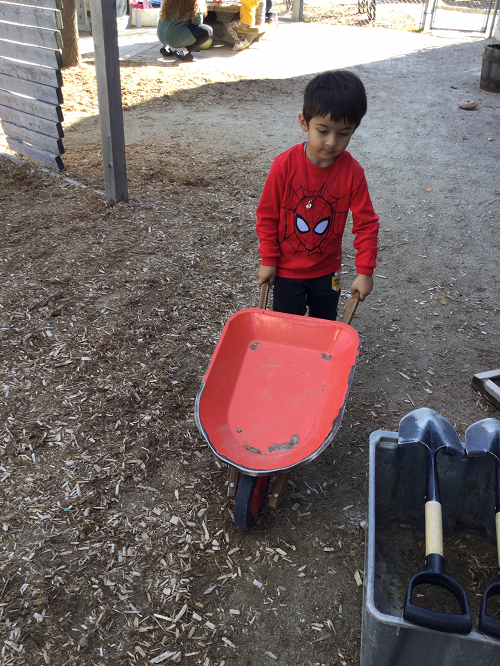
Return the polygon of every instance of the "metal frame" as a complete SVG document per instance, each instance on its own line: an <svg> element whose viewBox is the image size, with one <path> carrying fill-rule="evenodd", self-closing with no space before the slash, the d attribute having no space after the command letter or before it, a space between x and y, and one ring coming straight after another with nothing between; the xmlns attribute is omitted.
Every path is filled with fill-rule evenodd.
<svg viewBox="0 0 500 666"><path fill-rule="evenodd" d="M451 28L436 26L435 24L436 14L438 7L437 7L439 0L434 0L432 9L431 14L430 26L430 30L445 30L469 33L486 33L490 17L493 0L488 0L488 5L486 10L482 28L480 29L467 29ZM499 0L496 0L496 6L495 15L498 8L498 4ZM426 0L427 4L429 0Z"/></svg>

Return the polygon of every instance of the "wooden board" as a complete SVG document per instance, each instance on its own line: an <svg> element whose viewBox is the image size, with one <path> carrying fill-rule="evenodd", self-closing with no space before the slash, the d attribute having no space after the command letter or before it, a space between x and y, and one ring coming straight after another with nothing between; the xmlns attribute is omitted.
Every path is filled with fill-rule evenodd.
<svg viewBox="0 0 500 666"><path fill-rule="evenodd" d="M237 31L242 34L262 34L266 32L269 26L269 24L265 23L261 25L245 28L239 27Z"/></svg>
<svg viewBox="0 0 500 666"><path fill-rule="evenodd" d="M55 9L62 10L62 0L15 0L16 4L21 5L27 5L46 8L51 9Z"/></svg>
<svg viewBox="0 0 500 666"><path fill-rule="evenodd" d="M54 49L62 49L62 39L59 30L51 30L35 27L11 24L6 22L0 21L0 38L37 46Z"/></svg>
<svg viewBox="0 0 500 666"><path fill-rule="evenodd" d="M55 138L62 138L64 134L61 124L56 122L37 117L23 112L0 105L0 119L13 123L21 127L25 127L27 128Z"/></svg>
<svg viewBox="0 0 500 666"><path fill-rule="evenodd" d="M19 140L7 137L7 144L12 151L46 165L50 167L61 171L65 169L60 156L26 144Z"/></svg>
<svg viewBox="0 0 500 666"><path fill-rule="evenodd" d="M90 4L91 10L99 111L103 165L106 198L115 201L128 201L128 190L122 103L120 79L120 69L116 9L109 0L91 0Z"/></svg>
<svg viewBox="0 0 500 666"><path fill-rule="evenodd" d="M241 4L223 4L207 3L207 9L210 11L214 11L224 13L238 13L241 8Z"/></svg>
<svg viewBox="0 0 500 666"><path fill-rule="evenodd" d="M51 137L16 125L2 120L2 127L6 136L23 141L36 147L44 149L53 154L64 154L64 149L62 139Z"/></svg>
<svg viewBox="0 0 500 666"><path fill-rule="evenodd" d="M21 111L28 114L56 122L63 122L63 115L61 106L49 104L45 102L23 97L1 90L0 91L0 105Z"/></svg>
<svg viewBox="0 0 500 666"><path fill-rule="evenodd" d="M9 57L18 60L40 65L54 69L62 69L63 63L61 53L58 51L15 43L0 39L0 56Z"/></svg>
<svg viewBox="0 0 500 666"><path fill-rule="evenodd" d="M0 1L0 21L10 21L14 23L58 30L62 29L62 23L61 12L58 10L19 5Z"/></svg>
<svg viewBox="0 0 500 666"><path fill-rule="evenodd" d="M59 105L63 103L63 96L60 88L56 88L28 81L0 73L0 89L20 94L55 105Z"/></svg>
<svg viewBox="0 0 500 666"><path fill-rule="evenodd" d="M0 57L0 73L25 80L56 88L62 87L63 83L61 71L57 70L30 64L18 62Z"/></svg>
<svg viewBox="0 0 500 666"><path fill-rule="evenodd" d="M238 5L230 5L226 6L220 5L213 5L215 6L209 8L210 11L215 11L218 15L218 13L231 14L239 14L241 7Z"/></svg>

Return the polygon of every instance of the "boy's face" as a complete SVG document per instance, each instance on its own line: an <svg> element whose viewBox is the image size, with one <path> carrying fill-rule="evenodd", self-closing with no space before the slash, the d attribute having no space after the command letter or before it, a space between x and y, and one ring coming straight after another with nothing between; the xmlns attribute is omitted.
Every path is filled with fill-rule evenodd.
<svg viewBox="0 0 500 666"><path fill-rule="evenodd" d="M335 162L341 153L345 151L356 128L356 125L344 121L338 122L331 120L329 115L324 117L318 116L313 117L308 124L303 115L299 113L299 123L302 130L308 134L308 143L306 149L307 158L314 164L318 166L325 167Z"/></svg>

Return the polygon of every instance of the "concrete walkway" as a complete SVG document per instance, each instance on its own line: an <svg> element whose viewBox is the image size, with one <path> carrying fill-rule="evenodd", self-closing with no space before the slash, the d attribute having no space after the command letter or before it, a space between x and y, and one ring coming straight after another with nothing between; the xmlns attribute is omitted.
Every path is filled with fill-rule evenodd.
<svg viewBox="0 0 500 666"><path fill-rule="evenodd" d="M248 77L278 79L304 75L321 71L377 62L383 62L387 68L395 67L416 71L424 71L424 58L418 56L429 50L463 42L480 41L485 38L457 32L411 33L402 31L305 23L282 22L277 30L272 28L262 40L243 52L234 52L228 45L216 45L197 54L197 63L180 63L176 60L162 58L159 52L160 44L157 39L156 28L131 28L119 33L120 60L169 67L208 68ZM82 55L91 56L93 52L92 37L82 35L80 41ZM413 53L411 58L401 58ZM430 66L427 60L425 67Z"/></svg>

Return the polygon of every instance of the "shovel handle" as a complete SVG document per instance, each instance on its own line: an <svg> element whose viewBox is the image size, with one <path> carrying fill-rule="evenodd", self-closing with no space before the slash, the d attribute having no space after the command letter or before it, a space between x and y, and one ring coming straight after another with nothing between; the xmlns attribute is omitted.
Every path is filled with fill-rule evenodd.
<svg viewBox="0 0 500 666"><path fill-rule="evenodd" d="M426 557L432 554L436 554L442 557L444 553L443 544L442 511L442 507L439 501L427 501L425 504L425 530L426 552Z"/></svg>
<svg viewBox="0 0 500 666"><path fill-rule="evenodd" d="M261 309L266 309L267 305L269 290L269 282L267 281L262 284L261 289L260 296L258 304L258 308Z"/></svg>
<svg viewBox="0 0 500 666"><path fill-rule="evenodd" d="M497 512L495 517L496 525L496 530L497 550L498 563L499 575L499 583L500 581L500 511L498 512Z"/></svg>
<svg viewBox="0 0 500 666"><path fill-rule="evenodd" d="M352 296L346 309L344 315L341 322L350 325L355 313L359 303L360 298L360 294L356 291Z"/></svg>

